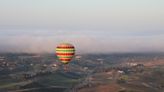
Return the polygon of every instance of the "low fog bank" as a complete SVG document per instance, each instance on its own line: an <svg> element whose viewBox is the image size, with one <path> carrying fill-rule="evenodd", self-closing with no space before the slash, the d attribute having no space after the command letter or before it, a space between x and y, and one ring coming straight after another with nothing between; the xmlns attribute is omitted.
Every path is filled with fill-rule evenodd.
<svg viewBox="0 0 164 92"><path fill-rule="evenodd" d="M164 36L148 36L144 37L140 36L129 36L119 37L115 36L107 37L102 37L86 36L82 35L84 36L76 36L78 37L72 36L71 37L65 36L15 36L1 37L0 42L1 42L0 47L0 52L15 52L19 53L23 52L28 53L51 53L55 52L55 48L59 43L66 42L72 43L76 48L76 53L82 54L83 53L120 53L139 52L164 52L164 44L163 39L164 41Z"/></svg>

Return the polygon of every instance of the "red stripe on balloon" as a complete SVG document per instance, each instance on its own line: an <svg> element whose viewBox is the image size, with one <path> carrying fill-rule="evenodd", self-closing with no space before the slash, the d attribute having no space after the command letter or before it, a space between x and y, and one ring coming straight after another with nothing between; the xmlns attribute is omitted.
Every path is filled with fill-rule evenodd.
<svg viewBox="0 0 164 92"><path fill-rule="evenodd" d="M55 53L58 55L67 55L65 56L70 55L74 55L74 53Z"/></svg>
<svg viewBox="0 0 164 92"><path fill-rule="evenodd" d="M72 59L64 59L60 58L61 61L70 61Z"/></svg>
<svg viewBox="0 0 164 92"><path fill-rule="evenodd" d="M63 46L59 46L57 48L61 49L59 48L64 49L70 48L74 49L74 47Z"/></svg>

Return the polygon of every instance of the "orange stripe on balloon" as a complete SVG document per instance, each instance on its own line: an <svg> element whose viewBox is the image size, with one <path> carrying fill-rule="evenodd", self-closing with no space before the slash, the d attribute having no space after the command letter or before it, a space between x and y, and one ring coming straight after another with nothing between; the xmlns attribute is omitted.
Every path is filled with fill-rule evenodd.
<svg viewBox="0 0 164 92"><path fill-rule="evenodd" d="M70 55L66 54L68 55L56 55L59 57L67 56L68 57L73 57L75 55Z"/></svg>

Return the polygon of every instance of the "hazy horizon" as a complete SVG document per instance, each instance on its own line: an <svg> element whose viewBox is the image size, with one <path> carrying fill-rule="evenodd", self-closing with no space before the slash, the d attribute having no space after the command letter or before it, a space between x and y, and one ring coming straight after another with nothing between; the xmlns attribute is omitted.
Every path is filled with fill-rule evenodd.
<svg viewBox="0 0 164 92"><path fill-rule="evenodd" d="M164 52L164 4L164 0L100 0L85 0L81 1L73 0L35 0L0 0L0 43L0 52L17 52L40 53L51 53L55 52L55 47L60 43L64 42L68 42L74 44L76 48L77 53L116 53L139 52Z"/></svg>

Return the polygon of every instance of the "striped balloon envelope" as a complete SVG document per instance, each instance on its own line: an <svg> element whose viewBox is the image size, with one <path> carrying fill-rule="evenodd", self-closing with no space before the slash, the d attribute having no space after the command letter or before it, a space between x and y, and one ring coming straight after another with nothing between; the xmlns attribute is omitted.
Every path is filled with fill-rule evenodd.
<svg viewBox="0 0 164 92"><path fill-rule="evenodd" d="M75 48L72 44L66 43L63 43L59 44L56 48L56 54L58 58L62 63L67 64L70 62L73 57L75 53Z"/></svg>

